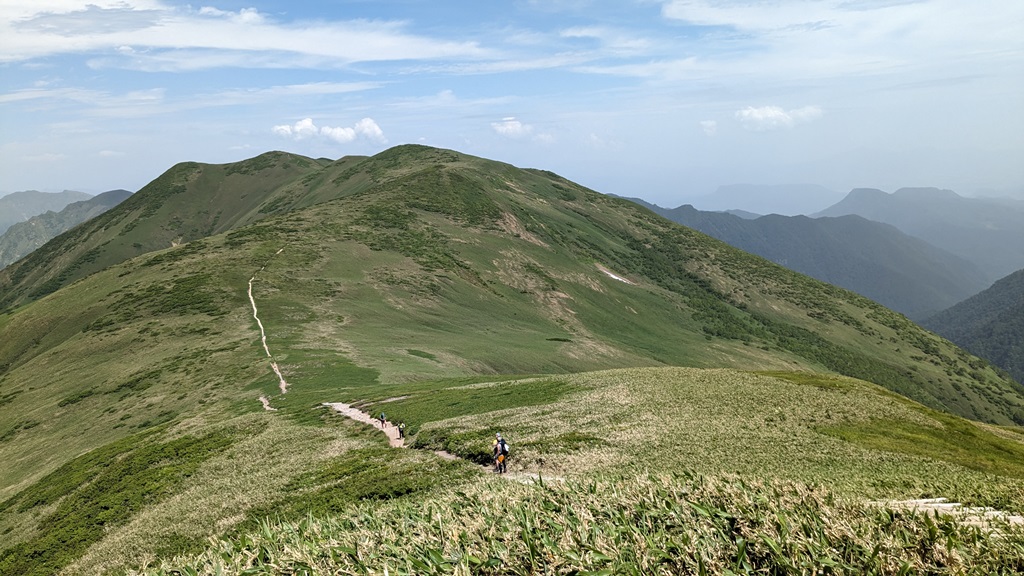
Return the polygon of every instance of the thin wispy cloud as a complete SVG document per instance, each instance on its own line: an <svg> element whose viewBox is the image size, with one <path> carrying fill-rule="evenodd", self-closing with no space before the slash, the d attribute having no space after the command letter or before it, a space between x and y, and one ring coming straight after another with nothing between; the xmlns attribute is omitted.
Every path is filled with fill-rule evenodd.
<svg viewBox="0 0 1024 576"><path fill-rule="evenodd" d="M233 12L210 8L177 7L157 2L132 2L124 1L86 5L72 2L43 4L17 10L18 16L0 21L0 33L4 37L0 61L14 62L58 54L108 51L109 55L91 60L93 67L119 66L144 70L192 70L229 66L233 67L344 66L359 62L410 60L480 56L483 52L476 43L431 38L406 32L401 22L356 20L314 21L279 23L252 7Z"/></svg>
<svg viewBox="0 0 1024 576"><path fill-rule="evenodd" d="M492 122L491 127L497 133L503 136L513 138L522 138L530 135L533 131L533 127L520 121L514 117L507 117L498 122Z"/></svg>
<svg viewBox="0 0 1024 576"><path fill-rule="evenodd" d="M806 106L798 109L786 110L777 106L764 106L760 107L747 107L735 112L734 116L745 129L753 131L769 131L783 129L789 129L801 124L809 123L822 117L823 111L818 106Z"/></svg>

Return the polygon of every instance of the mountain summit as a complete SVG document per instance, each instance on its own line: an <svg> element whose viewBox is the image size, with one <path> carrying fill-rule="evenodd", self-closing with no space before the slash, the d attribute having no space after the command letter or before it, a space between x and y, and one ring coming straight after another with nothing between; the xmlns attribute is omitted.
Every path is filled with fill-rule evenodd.
<svg viewBox="0 0 1024 576"><path fill-rule="evenodd" d="M835 217L854 214L872 220L889 224L908 234L976 264L986 275L984 280L988 284L1024 267L1024 206L994 199L963 197L952 191L933 188L902 188L891 194L876 189L855 189L838 203L814 215Z"/></svg>

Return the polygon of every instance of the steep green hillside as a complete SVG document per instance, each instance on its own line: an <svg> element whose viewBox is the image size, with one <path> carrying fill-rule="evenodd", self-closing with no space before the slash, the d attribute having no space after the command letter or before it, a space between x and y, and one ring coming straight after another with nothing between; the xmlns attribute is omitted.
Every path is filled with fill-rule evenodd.
<svg viewBox="0 0 1024 576"><path fill-rule="evenodd" d="M1007 371L1018 382L1024 382L1024 269L1001 279L984 291L926 320L923 325Z"/></svg>
<svg viewBox="0 0 1024 576"><path fill-rule="evenodd" d="M876 383L935 408L1003 425L1024 417L1021 389L980 361L871 301L786 270L620 200L595 193L554 175L422 146L400 146L370 158L311 163L303 177L286 170L298 160L252 161L269 171L263 197L245 216L224 214L225 232L119 261L44 295L15 297L0 318L0 457L0 573L96 573L182 552L203 552L210 536L256 529L262 517L347 514L357 502L443 497L481 481L473 460L486 459L487 439L500 427L517 445L515 469L554 474L637 474L678 463L703 473L824 483L865 510L863 498L937 495L1021 510L1020 430L971 423L837 373ZM391 450L369 429L328 412L323 402L356 402L407 421L416 446L448 448L469 461L448 463L425 451ZM238 201L215 176L238 164L176 171L184 191L212 206ZM149 188L150 204L120 205L109 230L168 230L159 211L171 203ZM67 234L52 241L49 265L65 262L52 248L73 241ZM27 257L20 288L38 273ZM115 258L116 234L101 254Z"/></svg>

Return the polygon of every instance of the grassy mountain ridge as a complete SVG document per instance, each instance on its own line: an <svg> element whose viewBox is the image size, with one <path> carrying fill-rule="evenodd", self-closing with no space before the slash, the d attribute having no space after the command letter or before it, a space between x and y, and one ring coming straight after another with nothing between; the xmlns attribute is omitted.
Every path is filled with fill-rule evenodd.
<svg viewBox="0 0 1024 576"><path fill-rule="evenodd" d="M654 215L626 201L603 196L551 174L421 146L399 146L372 157L314 163L306 173L272 189L259 207L281 199L280 210L191 242L125 259L0 315L0 486L0 532L9 535L0 554L0 573L35 557L37 573L93 573L138 564L140 558L203 550L210 535L253 526L264 516L343 512L357 502L426 497L479 476L470 463L442 464L426 452L386 451L377 436L324 410L323 401L356 402L406 420L422 447L447 447L470 460L479 459L496 425L516 438L518 466L561 474L615 471L644 453L653 463L667 448L662 430L690 439L685 465L716 473L731 471L808 481L837 479L829 466L846 460L852 490L887 495L937 492L991 505L1013 502L1019 488L1014 431L982 426L935 412L864 382L828 375L839 372L867 379L945 410L1008 425L1024 403L1019 389L978 360L895 314L854 294L807 278ZM923 430L959 430L986 457L973 462L954 450L951 435L931 434L926 454L915 453L913 440L879 447L875 433L903 421L909 439ZM271 352L291 386L283 395L263 349L248 297L250 284ZM80 510L104 510L111 500L129 503L98 530ZM186 165L179 177L209 178L214 185L229 165L199 170ZM52 541L73 542L69 555L57 557ZM159 472L133 483L133 470ZM222 195L224 185L193 190ZM272 162L259 170L288 171ZM261 394L277 411L263 411Z"/></svg>
<svg viewBox="0 0 1024 576"><path fill-rule="evenodd" d="M0 308L21 304L57 290L76 280L132 257L209 236L289 209L294 201L290 199L288 185L304 178L311 178L325 168L321 162L295 155L278 152L270 152L245 161L223 165L207 165L191 162L176 165L121 204L82 227L57 237L31 254L26 261L0 271Z"/></svg>

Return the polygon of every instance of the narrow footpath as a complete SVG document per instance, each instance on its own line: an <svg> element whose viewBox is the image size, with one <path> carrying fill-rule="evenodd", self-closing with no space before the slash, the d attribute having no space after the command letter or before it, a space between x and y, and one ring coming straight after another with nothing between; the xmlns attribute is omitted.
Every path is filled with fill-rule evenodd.
<svg viewBox="0 0 1024 576"><path fill-rule="evenodd" d="M400 432L398 426L386 420L382 423L378 418L374 418L368 414L347 404L336 402L322 404L329 407L343 415L356 421L371 425L380 430L388 437L390 446L396 448L404 448L404 439L400 437Z"/></svg>
<svg viewBox="0 0 1024 576"><path fill-rule="evenodd" d="M249 278L248 287L248 295L252 308L252 314L260 330L262 345L267 356L270 360L270 366L279 379L279 389L282 394L288 393L288 384L272 355L268 346L266 333L263 325L258 315L258 311L255 299L253 293L253 284L258 274L266 269L266 264ZM269 399L265 396L261 395L259 399L265 410L272 411L277 410L271 406ZM285 248L281 248L273 256L279 255Z"/></svg>
<svg viewBox="0 0 1024 576"><path fill-rule="evenodd" d="M381 431L388 436L390 446L394 448L407 448L396 424L385 420L383 426L380 420L350 405L338 402L322 404L345 416L359 422L368 424ZM539 480L540 476L534 472L520 471L516 472L507 472L500 475L510 480L526 483L531 483ZM436 450L432 452L439 457L448 460L463 460L458 456L443 450ZM494 473L494 468L490 465L480 465L481 470L488 473ZM545 480L562 480L562 477L549 477L545 476Z"/></svg>

